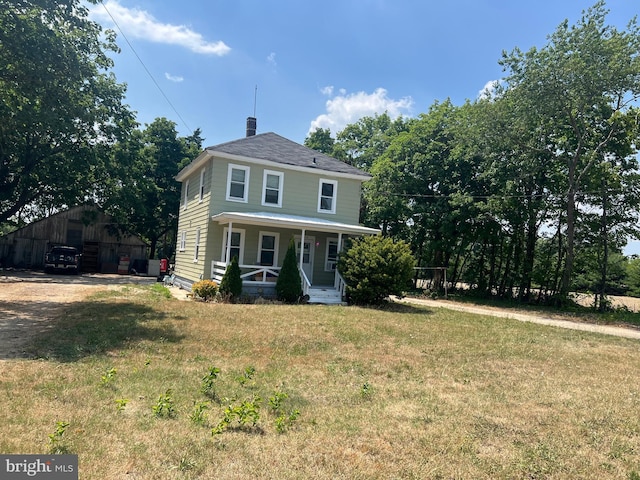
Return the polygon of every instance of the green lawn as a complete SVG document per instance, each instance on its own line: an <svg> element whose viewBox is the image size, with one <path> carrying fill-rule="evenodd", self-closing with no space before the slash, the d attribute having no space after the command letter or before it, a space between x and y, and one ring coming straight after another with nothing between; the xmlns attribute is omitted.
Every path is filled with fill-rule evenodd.
<svg viewBox="0 0 640 480"><path fill-rule="evenodd" d="M640 479L640 342L439 309L398 306L381 309L318 306L236 305L179 301L165 297L162 287L129 287L98 294L64 312L53 332L36 339L31 348L34 360L0 361L1 434L0 453L78 453L81 479L259 479L536 479L547 478ZM202 393L202 380L214 366L220 373L209 377L209 391ZM63 433L55 434L57 422L68 423Z"/></svg>

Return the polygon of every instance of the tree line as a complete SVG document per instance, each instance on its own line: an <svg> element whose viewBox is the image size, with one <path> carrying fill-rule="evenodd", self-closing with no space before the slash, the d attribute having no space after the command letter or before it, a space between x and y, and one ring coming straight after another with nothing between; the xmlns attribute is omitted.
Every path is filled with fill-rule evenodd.
<svg viewBox="0 0 640 480"><path fill-rule="evenodd" d="M634 18L623 31L607 24L605 3L601 1L585 11L577 24L561 23L541 48L503 52L500 62L506 74L479 98L457 107L448 100L435 102L428 111L414 118L391 119L387 113L364 118L331 136L329 129L318 129L307 137L304 143L367 171L374 177L365 184L361 221L382 229L382 233L409 242L420 267L447 267L448 280L454 284L464 283L480 294L530 301L561 302L575 289L587 289L596 293L596 308L607 308L607 294L624 287L626 265L621 251L629 238L639 238L638 215L640 192L637 151L640 130L638 121L640 90L640 32ZM435 276L436 287L442 286L443 277Z"/></svg>

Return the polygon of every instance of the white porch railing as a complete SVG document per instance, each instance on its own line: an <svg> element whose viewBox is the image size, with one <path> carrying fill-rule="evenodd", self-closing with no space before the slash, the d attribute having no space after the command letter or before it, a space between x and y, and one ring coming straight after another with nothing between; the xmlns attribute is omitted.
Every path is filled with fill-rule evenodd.
<svg viewBox="0 0 640 480"><path fill-rule="evenodd" d="M302 292L303 296L308 295L311 287L311 283L306 275L306 274L303 269L298 268L299 273L301 278L302 288Z"/></svg>
<svg viewBox="0 0 640 480"><path fill-rule="evenodd" d="M242 282L249 283L275 283L281 269L280 267L252 265L247 265L241 264L240 266ZM228 265L224 262L216 261L212 261L211 267L212 277L213 280L220 283Z"/></svg>
<svg viewBox="0 0 640 480"><path fill-rule="evenodd" d="M280 272L280 267L249 265L239 265L241 270L241 277L244 283L254 284L275 283ZM211 265L212 279L220 284L228 265L224 262L216 261L212 261ZM345 299L346 282L336 269L335 273L334 288L340 294L340 298ZM302 285L303 295L309 295L312 287L311 283L303 270L298 268Z"/></svg>
<svg viewBox="0 0 640 480"><path fill-rule="evenodd" d="M336 269L335 274L334 287L339 293L340 291L340 298L344 300L345 298L347 285L344 279L339 273Z"/></svg>

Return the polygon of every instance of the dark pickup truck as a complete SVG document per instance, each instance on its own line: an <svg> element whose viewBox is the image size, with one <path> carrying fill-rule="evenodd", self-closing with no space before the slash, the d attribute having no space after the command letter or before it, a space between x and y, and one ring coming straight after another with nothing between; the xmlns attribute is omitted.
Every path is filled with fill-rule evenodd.
<svg viewBox="0 0 640 480"><path fill-rule="evenodd" d="M45 254L44 270L48 273L56 271L64 271L77 274L80 274L80 255L75 247L65 246L54 246L49 252Z"/></svg>

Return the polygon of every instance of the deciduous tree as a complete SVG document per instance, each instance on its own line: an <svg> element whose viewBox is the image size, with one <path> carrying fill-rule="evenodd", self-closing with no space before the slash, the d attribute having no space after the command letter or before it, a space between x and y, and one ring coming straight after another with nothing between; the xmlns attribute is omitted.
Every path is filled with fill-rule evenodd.
<svg viewBox="0 0 640 480"><path fill-rule="evenodd" d="M124 85L118 84L110 70L113 63L107 52L118 52L113 31L103 32L98 24L88 19L88 10L80 0L0 0L0 223L6 221L28 207L54 209L92 199L100 188L104 167L101 146L106 147L125 135L133 125L131 111L122 103L125 91Z"/></svg>
<svg viewBox="0 0 640 480"><path fill-rule="evenodd" d="M539 49L533 48L525 53L517 49L503 56L502 63L508 73L506 80L509 89L516 90L521 99L520 104L527 107L526 114L531 116L538 129L543 132L565 181L559 187L566 206L562 214L565 223L566 251L560 294L567 295L570 289L575 257L576 224L578 220L580 196L596 166L603 162L616 143L625 142L630 144L635 140L626 118L633 110L633 106L640 96L640 31L635 20L631 21L626 30L620 30L605 23L607 12L604 1L600 1L584 12L578 23L571 27L567 21L563 22L549 38L548 44Z"/></svg>

